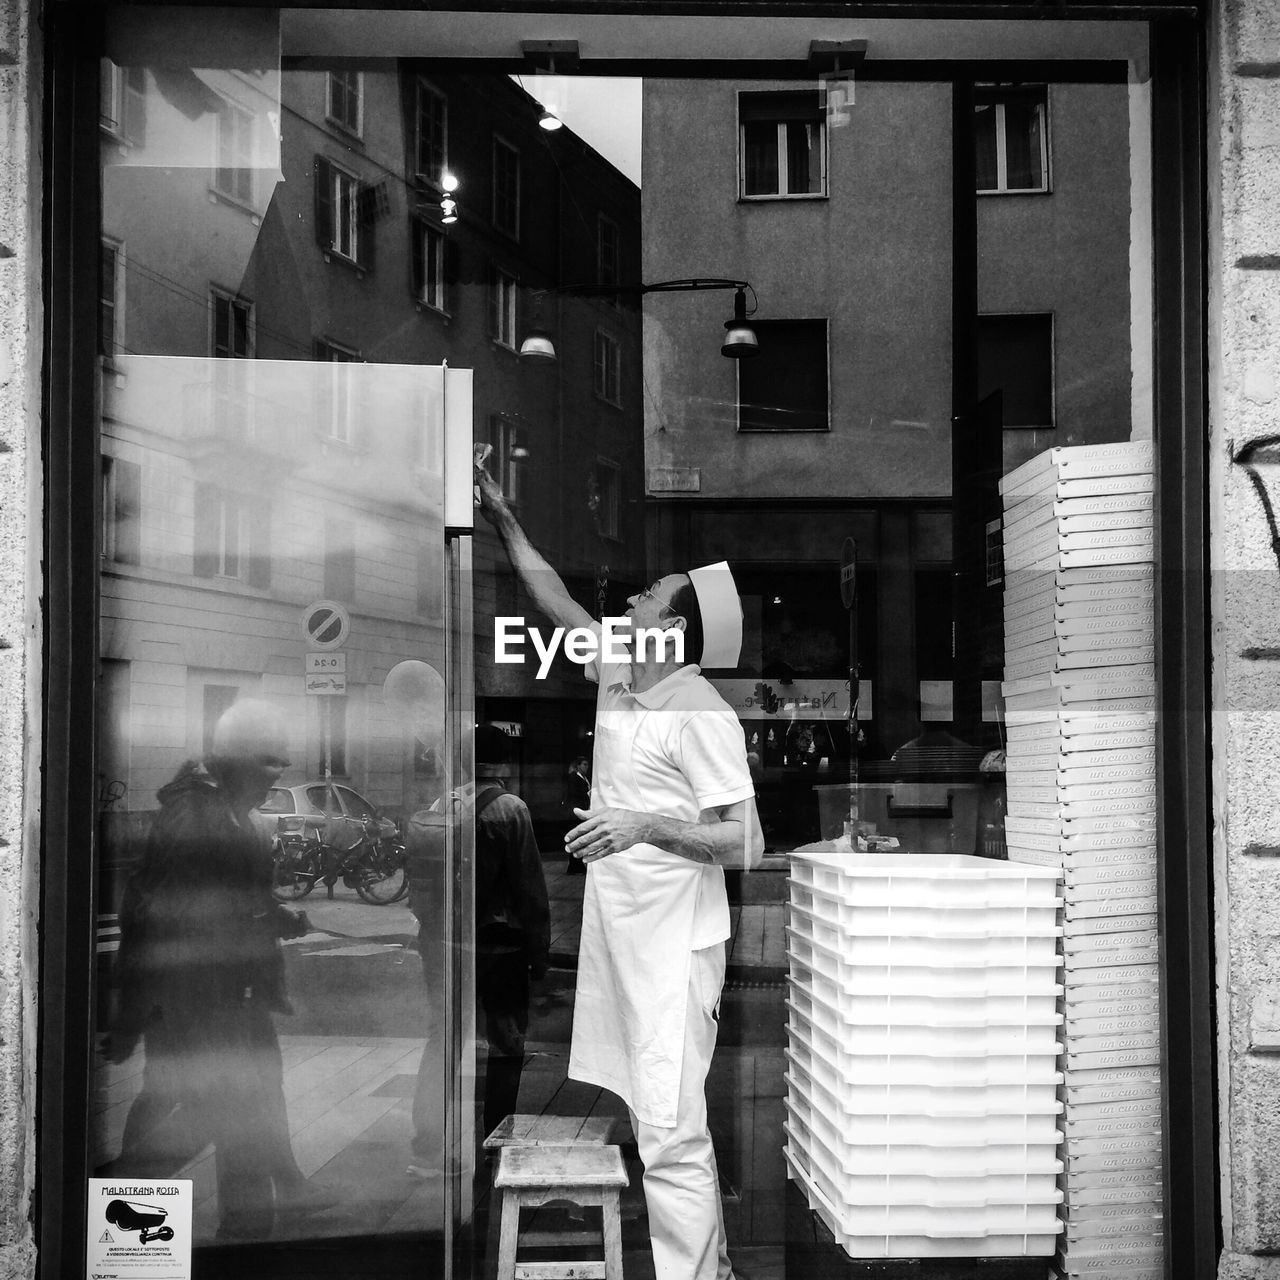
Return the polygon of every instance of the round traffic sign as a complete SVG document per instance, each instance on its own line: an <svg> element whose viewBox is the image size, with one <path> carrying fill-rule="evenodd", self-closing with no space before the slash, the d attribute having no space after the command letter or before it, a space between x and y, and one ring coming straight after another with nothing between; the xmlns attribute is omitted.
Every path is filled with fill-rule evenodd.
<svg viewBox="0 0 1280 1280"><path fill-rule="evenodd" d="M302 615L302 629L307 642L316 649L326 650L339 647L347 637L350 626L349 614L343 603L321 599L306 607Z"/></svg>

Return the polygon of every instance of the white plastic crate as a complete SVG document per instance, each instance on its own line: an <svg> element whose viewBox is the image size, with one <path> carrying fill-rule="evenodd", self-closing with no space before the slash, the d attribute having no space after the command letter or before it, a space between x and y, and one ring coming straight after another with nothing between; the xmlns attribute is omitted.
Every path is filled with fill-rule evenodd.
<svg viewBox="0 0 1280 1280"><path fill-rule="evenodd" d="M804 991L830 1008L838 1009L842 1018L853 1025L882 1025L892 1022L906 1024L968 1026L994 1024L1042 1024L1057 1025L1062 1022L1053 993L1035 996L1013 995L957 996L926 989L900 989L890 992L867 994L851 992L839 983L800 964L794 964L789 978L796 989Z"/></svg>
<svg viewBox="0 0 1280 1280"><path fill-rule="evenodd" d="M1056 1069L1056 1053L979 1053L969 1057L952 1056L947 1058L921 1053L851 1054L816 1028L788 1024L789 1045L800 1064L837 1088L849 1086L895 1082L906 1084L936 1084L944 1067L946 1080L959 1086L1039 1082L1052 1076Z"/></svg>
<svg viewBox="0 0 1280 1280"><path fill-rule="evenodd" d="M795 985L794 979L788 979L791 990L787 1003L790 1012L789 1023L803 1027L812 1027L840 1043L846 1053L864 1056L895 1053L932 1055L946 1058L1018 1053L1051 1055L1058 1042L1056 1036L1061 1015L1051 1012L1041 1023L997 1024L984 1022L964 1025L944 1021L934 1024L900 1022L853 1024Z"/></svg>
<svg viewBox="0 0 1280 1280"><path fill-rule="evenodd" d="M993 906L1004 904L1046 905L1056 897L1058 873L1053 869L959 854L848 853L803 851L791 853L791 877L797 883L848 897L852 901L866 905L938 905L946 907L972 905Z"/></svg>
<svg viewBox="0 0 1280 1280"><path fill-rule="evenodd" d="M1003 1145L1013 1142L1029 1145L1051 1145L1056 1142L1058 1116L1056 1112L1021 1114L1017 1113L933 1114L888 1113L832 1114L824 1110L820 1102L795 1078L790 1078L786 1103L789 1110L846 1163L854 1158L854 1152L866 1146L953 1144L962 1146Z"/></svg>
<svg viewBox="0 0 1280 1280"><path fill-rule="evenodd" d="M943 968L899 963L853 964L834 947L819 943L788 929L788 955L793 971L816 974L851 994L889 994L909 992L923 992L960 997L978 997L993 995L1057 996L1063 994L1060 971L1061 959L1055 952L1035 964L973 965Z"/></svg>
<svg viewBox="0 0 1280 1280"><path fill-rule="evenodd" d="M1057 944L1061 929L1031 937L1019 932L958 934L942 930L925 935L852 935L841 930L840 926L792 906L787 934L810 940L837 954L842 965L900 965L935 968L1042 965L1052 962L1057 957Z"/></svg>
<svg viewBox="0 0 1280 1280"><path fill-rule="evenodd" d="M791 1048L784 1049L791 1073L806 1087L820 1106L825 1100L833 1115L872 1113L943 1114L1057 1114L1062 1106L1057 1093L1062 1075L1048 1068L1040 1080L959 1085L951 1077L922 1084L891 1079L881 1083L851 1085L839 1080L829 1068L821 1067L809 1072L799 1061Z"/></svg>
<svg viewBox="0 0 1280 1280"><path fill-rule="evenodd" d="M785 1154L791 1175L803 1188L810 1206L822 1219L836 1240L851 1258L967 1257L1050 1256L1054 1251L1058 1238L1057 1232L1032 1235L941 1237L904 1235L858 1236L845 1231L828 1199L804 1170L792 1149L788 1147Z"/></svg>
<svg viewBox="0 0 1280 1280"><path fill-rule="evenodd" d="M860 934L928 936L1004 936L1015 934L1056 936L1061 899L1052 898L1037 906L1018 903L959 905L942 901L903 902L878 904L853 901L844 893L831 893L792 882L790 889L792 911L806 914L833 924L844 934Z"/></svg>

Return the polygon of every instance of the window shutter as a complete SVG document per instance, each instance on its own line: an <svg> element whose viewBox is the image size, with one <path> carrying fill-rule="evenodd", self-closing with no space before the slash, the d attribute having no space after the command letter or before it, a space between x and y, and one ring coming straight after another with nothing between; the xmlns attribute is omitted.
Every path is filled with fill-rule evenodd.
<svg viewBox="0 0 1280 1280"><path fill-rule="evenodd" d="M247 581L250 586L262 589L269 588L271 582L270 541L270 502L264 499L251 504L249 518L247 560Z"/></svg>
<svg viewBox="0 0 1280 1280"><path fill-rule="evenodd" d="M411 246L411 290L415 300L421 300L425 286L426 272L424 257L424 224L416 218L409 219Z"/></svg>
<svg viewBox="0 0 1280 1280"><path fill-rule="evenodd" d="M334 244L331 164L326 160L317 156L316 162L315 213L315 228L317 244L324 250L329 251Z"/></svg>
<svg viewBox="0 0 1280 1280"><path fill-rule="evenodd" d="M219 528L219 494L215 487L206 483L197 482L195 486L194 503L193 569L197 577L214 577L217 568Z"/></svg>

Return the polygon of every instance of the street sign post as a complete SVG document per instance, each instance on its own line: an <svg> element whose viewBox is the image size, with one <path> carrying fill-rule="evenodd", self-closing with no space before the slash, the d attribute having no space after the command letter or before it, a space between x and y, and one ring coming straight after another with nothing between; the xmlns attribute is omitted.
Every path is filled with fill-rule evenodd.
<svg viewBox="0 0 1280 1280"><path fill-rule="evenodd" d="M304 637L312 648L304 658L304 685L307 696L323 696L326 700L319 704L322 730L324 779L327 787L332 785L332 704L327 698L347 695L346 654L333 652L347 639L350 628L350 617L347 608L339 602L321 599L307 606L302 612L301 627Z"/></svg>

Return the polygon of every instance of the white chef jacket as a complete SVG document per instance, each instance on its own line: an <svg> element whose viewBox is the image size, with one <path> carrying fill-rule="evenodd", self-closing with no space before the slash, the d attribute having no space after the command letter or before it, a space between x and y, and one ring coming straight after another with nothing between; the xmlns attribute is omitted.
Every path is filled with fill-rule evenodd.
<svg viewBox="0 0 1280 1280"><path fill-rule="evenodd" d="M569 1073L575 1079L611 1089L647 1124L674 1127L683 1053L690 962L693 950L723 942L731 933L722 867L697 863L644 842L588 864ZM739 720L695 664L684 666L641 694L630 693L630 664L605 668L599 680L593 771L592 810L614 806L695 823L701 811L754 798Z"/></svg>

